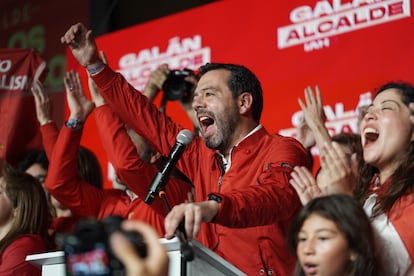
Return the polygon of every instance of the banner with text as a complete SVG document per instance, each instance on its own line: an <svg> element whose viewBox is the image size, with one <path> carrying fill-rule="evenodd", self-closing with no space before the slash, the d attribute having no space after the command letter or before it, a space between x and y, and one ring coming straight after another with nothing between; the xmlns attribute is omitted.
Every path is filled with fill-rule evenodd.
<svg viewBox="0 0 414 276"><path fill-rule="evenodd" d="M265 0L256 1L238 0L227 0L213 3L106 35L98 38L98 47L106 53L111 67L121 72L136 89L142 89L151 71L163 63L168 63L171 69L186 68L195 69L207 62L224 62L242 64L253 70L261 80L264 91L264 108L261 123L270 131L294 137L301 113L297 98L304 98L303 92L305 87L319 85L327 117L327 126L332 134L351 131L357 132L357 108L370 102L374 89L387 81L398 80L414 82L414 38L409 32L414 26L411 0L295 0L287 1ZM174 120L192 128L191 123L177 102L170 102L166 111ZM100 151L94 136L95 130L92 125L85 133L84 143ZM102 162L107 162L102 149Z"/></svg>
<svg viewBox="0 0 414 276"><path fill-rule="evenodd" d="M35 110L34 99L30 91L31 84L37 79L44 80L46 75L46 63L37 51L26 49L0 49L0 150L0 168L3 164L3 159L14 165L24 154L26 150L35 149L42 149L42 142Z"/></svg>

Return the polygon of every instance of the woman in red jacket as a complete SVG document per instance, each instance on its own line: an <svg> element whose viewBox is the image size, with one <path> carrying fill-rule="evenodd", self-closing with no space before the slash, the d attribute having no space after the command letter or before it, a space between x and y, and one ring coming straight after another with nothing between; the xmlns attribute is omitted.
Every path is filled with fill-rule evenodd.
<svg viewBox="0 0 414 276"><path fill-rule="evenodd" d="M0 180L0 275L41 275L40 269L25 261L27 255L44 252L47 250L49 215L47 199L41 184L32 176L14 169L8 165L5 165Z"/></svg>

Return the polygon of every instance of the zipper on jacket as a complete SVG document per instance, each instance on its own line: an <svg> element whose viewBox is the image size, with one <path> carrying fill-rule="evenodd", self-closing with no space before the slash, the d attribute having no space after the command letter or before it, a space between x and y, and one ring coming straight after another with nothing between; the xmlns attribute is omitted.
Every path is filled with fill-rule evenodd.
<svg viewBox="0 0 414 276"><path fill-rule="evenodd" d="M223 162L220 159L220 166L221 174L218 181L218 192L220 192L223 178L225 173L225 170Z"/></svg>
<svg viewBox="0 0 414 276"><path fill-rule="evenodd" d="M221 174L218 180L218 192L222 191L221 190L222 182L225 172L224 164L218 155L216 155L216 162L218 162L221 173ZM220 239L221 238L217 237L217 241L215 245L211 247L212 251L215 251L218 247L220 243ZM214 233L217 235L217 224L214 223L213 226ZM219 158L217 158L218 156Z"/></svg>
<svg viewBox="0 0 414 276"><path fill-rule="evenodd" d="M219 167L221 174L218 180L218 192L220 192L222 183L223 177L225 173L225 170L223 162L220 155L216 154L215 157L217 163Z"/></svg>
<svg viewBox="0 0 414 276"><path fill-rule="evenodd" d="M220 175L218 183L218 192L220 192L220 190L222 183L223 174L221 175Z"/></svg>

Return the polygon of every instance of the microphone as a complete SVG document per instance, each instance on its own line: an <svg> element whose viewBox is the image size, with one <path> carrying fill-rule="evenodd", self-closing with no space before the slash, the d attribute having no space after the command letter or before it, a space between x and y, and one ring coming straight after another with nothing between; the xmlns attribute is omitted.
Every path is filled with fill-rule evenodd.
<svg viewBox="0 0 414 276"><path fill-rule="evenodd" d="M184 129L179 132L177 136L177 140L175 144L171 150L166 160L164 161L162 166L158 173L154 177L151 184L145 199L144 202L150 205L161 189L165 187L167 181L172 170L175 166L178 160L181 156L186 146L191 143L193 138L193 134L188 130Z"/></svg>

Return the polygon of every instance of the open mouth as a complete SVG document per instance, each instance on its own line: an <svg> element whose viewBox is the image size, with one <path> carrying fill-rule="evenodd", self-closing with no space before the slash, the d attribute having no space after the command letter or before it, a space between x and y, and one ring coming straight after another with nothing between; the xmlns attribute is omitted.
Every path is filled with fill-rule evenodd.
<svg viewBox="0 0 414 276"><path fill-rule="evenodd" d="M317 273L318 267L316 264L310 263L305 263L303 266L303 268L306 274L308 275L312 275Z"/></svg>
<svg viewBox="0 0 414 276"><path fill-rule="evenodd" d="M365 145L370 144L374 142L378 139L379 135L379 134L378 130L371 128L366 128L363 133L363 134L365 138Z"/></svg>
<svg viewBox="0 0 414 276"><path fill-rule="evenodd" d="M199 123L202 130L202 132L205 136L208 135L208 134L210 130L214 124L215 120L214 122L213 116L204 114L198 116Z"/></svg>

